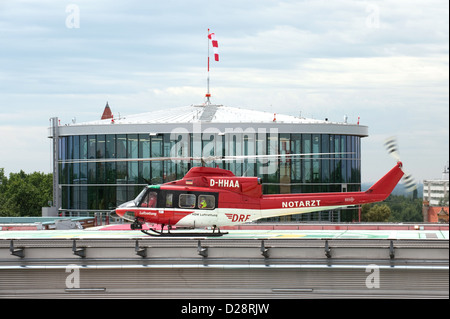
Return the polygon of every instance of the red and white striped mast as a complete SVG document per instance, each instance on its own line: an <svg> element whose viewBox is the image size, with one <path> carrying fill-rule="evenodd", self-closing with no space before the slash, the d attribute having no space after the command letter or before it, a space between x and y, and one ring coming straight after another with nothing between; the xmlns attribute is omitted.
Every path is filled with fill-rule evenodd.
<svg viewBox="0 0 450 319"><path fill-rule="evenodd" d="M206 100L205 104L208 105L210 105L210 98L211 96L209 86L210 88L210 74L209 76L210 64L209 47L210 46L209 44L210 36L209 38L210 30L208 27L208 55L207 60L208 58L207 65L207 73L208 71L207 80L207 92L205 96L206 96Z"/></svg>
<svg viewBox="0 0 450 319"><path fill-rule="evenodd" d="M206 103L205 101L206 106L211 104L210 99L211 96L210 91L210 56L209 51L210 46L209 44L209 40L213 41L212 42L214 53L215 61L219 61L218 48L218 42L215 37L215 33L210 33L210 29L208 27L208 60L207 69L208 73L207 80L207 92L205 96L206 98Z"/></svg>

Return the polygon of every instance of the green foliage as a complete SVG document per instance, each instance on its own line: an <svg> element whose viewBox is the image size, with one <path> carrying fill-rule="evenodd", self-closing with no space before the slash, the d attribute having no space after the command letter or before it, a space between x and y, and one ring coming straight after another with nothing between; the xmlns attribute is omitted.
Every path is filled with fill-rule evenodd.
<svg viewBox="0 0 450 319"><path fill-rule="evenodd" d="M11 173L8 179L4 173L4 169L0 168L0 216L41 216L42 207L48 206L48 202L52 200L52 174L46 174L39 172L35 172L28 174L22 171L18 173Z"/></svg>
<svg viewBox="0 0 450 319"><path fill-rule="evenodd" d="M383 203L371 204L366 204L362 205L361 214L361 221L368 222L423 222L422 209L422 200L414 197L411 198L397 195L390 195Z"/></svg>
<svg viewBox="0 0 450 319"><path fill-rule="evenodd" d="M384 202L391 207L392 213L389 222L423 222L422 207L422 199L413 196L412 198L404 196L392 195Z"/></svg>
<svg viewBox="0 0 450 319"><path fill-rule="evenodd" d="M374 205L366 204L362 206L361 215L361 220L367 222L387 222L391 214L391 209L385 204L376 204Z"/></svg>
<svg viewBox="0 0 450 319"><path fill-rule="evenodd" d="M441 206L449 206L449 196L448 192L443 196L445 197L440 200L438 205Z"/></svg>

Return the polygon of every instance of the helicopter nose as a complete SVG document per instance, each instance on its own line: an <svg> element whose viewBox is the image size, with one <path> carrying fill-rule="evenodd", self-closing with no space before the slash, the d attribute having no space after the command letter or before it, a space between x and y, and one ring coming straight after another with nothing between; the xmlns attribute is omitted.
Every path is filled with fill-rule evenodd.
<svg viewBox="0 0 450 319"><path fill-rule="evenodd" d="M124 217L123 216L125 212L126 211L119 209L121 208L119 208L112 211L113 212L120 217Z"/></svg>
<svg viewBox="0 0 450 319"><path fill-rule="evenodd" d="M135 212L126 207L122 208L117 208L115 211L116 214L121 218L126 220L133 221L135 220Z"/></svg>

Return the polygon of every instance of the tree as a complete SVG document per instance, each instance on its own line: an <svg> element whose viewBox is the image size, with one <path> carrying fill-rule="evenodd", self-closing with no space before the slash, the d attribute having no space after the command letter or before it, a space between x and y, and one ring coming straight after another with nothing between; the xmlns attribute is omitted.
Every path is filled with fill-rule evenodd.
<svg viewBox="0 0 450 319"><path fill-rule="evenodd" d="M366 204L362 205L361 214L361 220L367 222L387 222L391 214L391 210L387 205L383 203L384 204L375 204L377 205L370 204Z"/></svg>
<svg viewBox="0 0 450 319"><path fill-rule="evenodd" d="M2 168L0 168L0 216L8 216L4 213L7 211L6 204L7 195L6 194L7 184L8 180L4 174L4 169Z"/></svg>
<svg viewBox="0 0 450 319"><path fill-rule="evenodd" d="M391 195L381 204L386 206L390 209L390 213L387 219L382 221L395 222L423 222L422 209L422 200L419 198L415 198L414 195L409 197L405 196L397 195ZM374 204L366 204L362 206L361 215L361 221L381 221L376 214L376 212L372 212L369 214L370 210L375 207Z"/></svg>
<svg viewBox="0 0 450 319"><path fill-rule="evenodd" d="M391 209L392 213L389 219L389 222L423 222L422 209L422 200L419 198L395 195L391 195L385 202Z"/></svg>
<svg viewBox="0 0 450 319"><path fill-rule="evenodd" d="M21 170L19 173L10 173L9 179L5 177L3 169L0 169L0 216L41 216L42 207L47 206L48 202L52 200L52 174L46 174L38 172L27 174Z"/></svg>
<svg viewBox="0 0 450 319"><path fill-rule="evenodd" d="M449 196L448 191L441 200L440 198L440 200L438 205L441 206L449 206Z"/></svg>

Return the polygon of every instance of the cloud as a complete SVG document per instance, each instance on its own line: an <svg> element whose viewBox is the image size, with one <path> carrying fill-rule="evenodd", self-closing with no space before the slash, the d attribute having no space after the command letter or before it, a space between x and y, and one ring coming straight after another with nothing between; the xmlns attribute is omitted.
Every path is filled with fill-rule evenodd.
<svg viewBox="0 0 450 319"><path fill-rule="evenodd" d="M47 136L47 128L40 126L29 127L17 126L6 126L2 125L0 128L0 148L2 151L0 158L0 168L5 168L5 174L22 170L29 173L35 171L52 172L51 151L51 143Z"/></svg>
<svg viewBox="0 0 450 319"><path fill-rule="evenodd" d="M214 102L226 105L320 118L341 121L345 113L355 123L359 115L363 124L369 126L369 137L363 140L363 179L375 180L387 168L378 164L387 158L379 145L385 136L398 135L402 140L405 156L421 178L439 169L448 159L448 3L436 0L410 2L397 0L361 1L293 1L260 0L248 1L136 1L120 2L79 0L75 1L47 0L38 1L21 0L17 1L2 1L0 5L0 40L2 44L0 55L0 128L7 127L10 135L14 126L17 138L24 138L23 143L30 142L21 132L23 128L41 126L45 132L49 117L59 116L64 124L76 117L78 122L98 119L107 100L114 111L125 115L203 102L206 85L207 28L212 28L219 40L220 62L211 65L211 90ZM75 3L80 10L80 28L68 28L66 6ZM8 157L17 158L14 152L21 152L13 145L4 143ZM41 147L46 153L48 140L43 137ZM25 166L38 168L37 163L21 162ZM49 156L44 156L40 163L48 162ZM39 143L33 139L33 148Z"/></svg>

